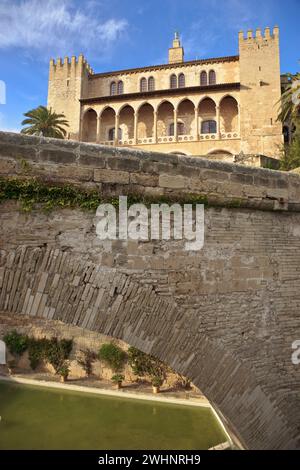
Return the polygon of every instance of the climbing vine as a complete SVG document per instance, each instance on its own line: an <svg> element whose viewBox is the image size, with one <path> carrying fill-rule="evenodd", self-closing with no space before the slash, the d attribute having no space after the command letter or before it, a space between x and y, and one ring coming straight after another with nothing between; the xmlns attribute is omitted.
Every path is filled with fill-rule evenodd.
<svg viewBox="0 0 300 470"><path fill-rule="evenodd" d="M61 184L42 181L36 178L23 179L2 177L0 180L0 203L6 200L16 200L20 202L23 211L30 211L34 208L41 207L46 211L58 208L78 208L86 210L96 211L97 207L102 203L110 203L118 208L119 202L118 197L106 197L96 190L86 190L70 184ZM127 196L127 202L128 206L136 203L142 203L148 206L155 203L160 204L164 203L169 204L177 203L182 204L201 204L208 205L208 200L206 195L182 194L179 199L176 195L167 196L147 197L137 194L131 194Z"/></svg>

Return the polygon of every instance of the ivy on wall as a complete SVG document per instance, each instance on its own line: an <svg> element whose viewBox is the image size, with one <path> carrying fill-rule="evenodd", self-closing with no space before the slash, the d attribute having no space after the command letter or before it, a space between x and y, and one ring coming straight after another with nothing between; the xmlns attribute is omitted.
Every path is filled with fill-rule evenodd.
<svg viewBox="0 0 300 470"><path fill-rule="evenodd" d="M36 178L23 179L15 178L6 178L0 177L0 203L6 200L16 200L20 202L23 211L30 211L38 206L47 211L59 208L78 208L86 210L96 211L97 207L102 203L110 203L116 207L118 206L120 200L116 197L106 197L96 190L86 190L70 184L55 184L48 182L42 181ZM142 203L149 207L153 203L160 204L164 203L169 204L177 203L182 204L201 204L208 205L207 195L183 194L179 197L174 195L167 196L147 197L137 194L128 194L127 201L128 206L137 203Z"/></svg>

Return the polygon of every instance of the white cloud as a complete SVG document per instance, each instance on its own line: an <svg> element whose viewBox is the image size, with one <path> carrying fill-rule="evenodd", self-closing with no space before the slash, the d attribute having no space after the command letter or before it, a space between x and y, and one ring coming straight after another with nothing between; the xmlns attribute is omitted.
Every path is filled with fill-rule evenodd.
<svg viewBox="0 0 300 470"><path fill-rule="evenodd" d="M40 52L45 55L57 55L72 54L75 50L82 49L84 53L98 49L103 55L119 37L125 33L128 25L127 20L115 18L103 19L99 18L99 3L90 4L89 8L84 11L76 6L73 0L24 0L20 2L15 0L2 0L0 4L0 48L5 49L15 47L27 50Z"/></svg>

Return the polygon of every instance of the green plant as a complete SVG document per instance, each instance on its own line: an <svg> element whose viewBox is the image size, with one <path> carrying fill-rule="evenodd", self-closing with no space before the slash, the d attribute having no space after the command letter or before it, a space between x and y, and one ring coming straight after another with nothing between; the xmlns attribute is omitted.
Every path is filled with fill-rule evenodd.
<svg viewBox="0 0 300 470"><path fill-rule="evenodd" d="M11 353L19 356L23 354L27 349L29 340L27 336L19 333L15 330L14 330L9 333L6 334L3 339Z"/></svg>
<svg viewBox="0 0 300 470"><path fill-rule="evenodd" d="M120 383L125 379L124 375L120 374L116 374L112 376L111 380L115 383Z"/></svg>
<svg viewBox="0 0 300 470"><path fill-rule="evenodd" d="M22 133L30 135L41 135L45 137L51 137L63 139L66 135L66 131L65 127L69 127L69 124L64 114L58 114L44 106L40 106L23 114L27 118L22 121L22 126L26 126L21 131Z"/></svg>
<svg viewBox="0 0 300 470"><path fill-rule="evenodd" d="M57 371L58 374L63 377L66 378L68 377L70 370L69 365L67 361L64 361L59 367Z"/></svg>
<svg viewBox="0 0 300 470"><path fill-rule="evenodd" d="M164 363L153 356L147 354L134 347L130 347L128 350L128 355L129 363L132 369L134 374L141 377L146 376L156 376L165 377L167 372L170 368Z"/></svg>
<svg viewBox="0 0 300 470"><path fill-rule="evenodd" d="M116 372L121 371L124 366L125 361L127 356L125 352L119 347L113 343L107 343L102 345L99 351L98 355L99 359L106 363L111 369L112 370Z"/></svg>
<svg viewBox="0 0 300 470"><path fill-rule="evenodd" d="M153 376L151 380L152 385L155 387L160 387L162 385L163 381L163 379L159 376Z"/></svg>
<svg viewBox="0 0 300 470"><path fill-rule="evenodd" d="M85 350L80 350L80 354L77 358L77 361L79 365L83 368L87 375L89 377L92 373L92 365L94 361L95 361L97 357L96 353L95 353L89 349Z"/></svg>
<svg viewBox="0 0 300 470"><path fill-rule="evenodd" d="M34 371L40 363L44 360L50 362L57 374L59 369L64 362L69 356L72 349L73 341L64 339L60 340L56 338L47 339L47 338L36 339L32 337L28 339L28 352L29 356L30 364Z"/></svg>
<svg viewBox="0 0 300 470"><path fill-rule="evenodd" d="M45 349L45 357L51 364L54 368L57 374L60 368L64 363L64 362L69 356L71 352L73 343L72 340L61 339L60 341L56 338L52 338L50 341L49 339Z"/></svg>
<svg viewBox="0 0 300 470"><path fill-rule="evenodd" d="M290 144L285 144L282 149L282 153L280 163L280 169L284 171L289 171L298 167L300 167L300 129L294 135Z"/></svg>

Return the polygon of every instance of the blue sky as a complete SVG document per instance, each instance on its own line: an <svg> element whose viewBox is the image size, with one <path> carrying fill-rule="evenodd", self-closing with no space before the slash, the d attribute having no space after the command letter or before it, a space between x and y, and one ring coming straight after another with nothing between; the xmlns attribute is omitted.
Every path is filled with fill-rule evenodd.
<svg viewBox="0 0 300 470"><path fill-rule="evenodd" d="M0 83L0 130L19 130L22 119L22 114L28 110L47 102L48 58L84 53L93 69L98 72L167 62L167 49L169 48L175 30L179 31L185 50L185 59L193 59L238 54L238 30L243 29L280 25L281 59L281 70L293 72L299 70L300 50L300 0L215 0L15 0L0 0L0 80L4 81L6 86L6 104L2 104Z"/></svg>

